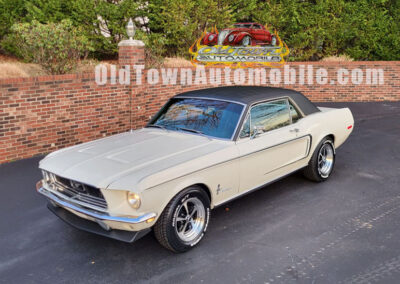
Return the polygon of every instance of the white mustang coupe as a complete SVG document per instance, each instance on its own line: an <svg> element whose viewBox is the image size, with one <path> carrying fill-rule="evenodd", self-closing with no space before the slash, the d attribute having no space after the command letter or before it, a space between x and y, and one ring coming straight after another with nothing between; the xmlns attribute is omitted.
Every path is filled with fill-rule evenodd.
<svg viewBox="0 0 400 284"><path fill-rule="evenodd" d="M352 131L354 122L351 112L348 108L337 109L317 107L299 92L285 89L265 87L238 87L234 86L199 90L180 94L173 97L166 104L143 129L128 132L59 150L50 154L39 162L44 178L36 184L37 191L49 199L48 208L64 221L80 229L126 242L133 242L148 233L153 228L156 237L163 246L175 252L184 252L199 243L207 229L211 209L301 169L306 177L315 182L325 181L331 175L335 161L335 151L348 137Z"/></svg>

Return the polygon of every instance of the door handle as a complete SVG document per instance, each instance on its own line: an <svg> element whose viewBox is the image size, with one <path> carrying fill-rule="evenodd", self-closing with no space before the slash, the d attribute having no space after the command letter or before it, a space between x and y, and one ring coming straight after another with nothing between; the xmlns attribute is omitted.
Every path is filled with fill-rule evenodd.
<svg viewBox="0 0 400 284"><path fill-rule="evenodd" d="M297 128L292 129L288 130L291 132L298 133L300 130Z"/></svg>

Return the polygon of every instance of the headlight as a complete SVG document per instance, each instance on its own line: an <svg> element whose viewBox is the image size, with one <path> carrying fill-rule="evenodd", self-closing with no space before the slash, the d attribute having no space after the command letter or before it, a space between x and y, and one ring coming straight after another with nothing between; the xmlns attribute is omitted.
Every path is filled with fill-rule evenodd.
<svg viewBox="0 0 400 284"><path fill-rule="evenodd" d="M212 41L215 37L216 36L212 34L208 37L209 41Z"/></svg>
<svg viewBox="0 0 400 284"><path fill-rule="evenodd" d="M231 35L230 34L228 38L229 42L232 42L233 41L235 36L232 34Z"/></svg>
<svg viewBox="0 0 400 284"><path fill-rule="evenodd" d="M132 208L137 209L139 208L141 204L141 200L139 195L133 192L128 192L127 194L127 198L128 202Z"/></svg>

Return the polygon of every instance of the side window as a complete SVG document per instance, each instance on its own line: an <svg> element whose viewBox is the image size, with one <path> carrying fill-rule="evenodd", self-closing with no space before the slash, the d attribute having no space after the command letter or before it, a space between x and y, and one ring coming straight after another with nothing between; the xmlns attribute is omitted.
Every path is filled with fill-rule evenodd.
<svg viewBox="0 0 400 284"><path fill-rule="evenodd" d="M293 106L291 102L289 100L290 116L291 114L292 123L296 123L301 117L297 109Z"/></svg>
<svg viewBox="0 0 400 284"><path fill-rule="evenodd" d="M250 116L247 116L247 117L244 123L243 122L243 126L239 136L241 138L250 137Z"/></svg>
<svg viewBox="0 0 400 284"><path fill-rule="evenodd" d="M273 101L271 102L261 103L252 107L251 112L250 110L251 122L250 129L252 130L256 127L263 132L267 132L290 124L290 119L288 106L286 98L281 100Z"/></svg>

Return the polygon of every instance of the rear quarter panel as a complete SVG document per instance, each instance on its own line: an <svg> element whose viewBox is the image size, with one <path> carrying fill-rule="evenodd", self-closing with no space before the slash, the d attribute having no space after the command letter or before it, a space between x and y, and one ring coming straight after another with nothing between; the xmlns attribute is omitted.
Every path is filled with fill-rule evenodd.
<svg viewBox="0 0 400 284"><path fill-rule="evenodd" d="M334 144L336 149L340 147L349 136L354 128L354 120L350 109L346 108L337 109L333 108L319 108L321 111L307 116L304 120L305 126L308 130L310 135L312 136L312 144L310 153L310 157L314 151L316 147L323 138L329 135L333 135L334 139Z"/></svg>

